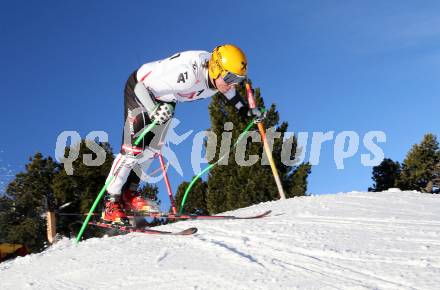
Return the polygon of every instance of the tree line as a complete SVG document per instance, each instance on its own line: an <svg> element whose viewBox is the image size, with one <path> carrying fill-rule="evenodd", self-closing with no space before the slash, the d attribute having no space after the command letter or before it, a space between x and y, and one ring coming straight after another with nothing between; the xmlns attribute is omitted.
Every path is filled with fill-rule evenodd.
<svg viewBox="0 0 440 290"><path fill-rule="evenodd" d="M429 133L424 135L423 140L418 144L413 145L407 154L402 164L389 158L385 158L378 166L373 167L372 175L373 185L368 190L376 192L385 190L396 187L402 190L415 190L428 193L439 193L440 185L440 153L438 140L436 135Z"/></svg>

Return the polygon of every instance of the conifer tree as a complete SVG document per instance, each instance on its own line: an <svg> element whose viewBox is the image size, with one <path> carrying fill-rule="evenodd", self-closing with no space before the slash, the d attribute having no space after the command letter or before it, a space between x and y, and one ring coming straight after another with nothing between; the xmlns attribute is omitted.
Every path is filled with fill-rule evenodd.
<svg viewBox="0 0 440 290"><path fill-rule="evenodd" d="M261 156L265 159L262 142L251 142L249 138L247 143L245 161L252 155L258 155L260 159L253 166L239 166L235 161L234 150L230 152L227 164L214 167L208 176L207 206L210 213L216 213L243 207L262 202L277 199L279 194L269 165L261 165ZM307 177L310 172L310 164L304 164L297 166L286 166L281 161L281 152L284 135L288 127L287 121L280 123L278 111L273 103L268 110L264 124L266 128L273 128L280 134L280 138L275 138L272 153L285 190L288 197L304 195L307 188ZM233 126L231 145L235 142L250 120L241 117L233 106L229 105L220 93L213 96L209 109L211 120L211 129L218 137L215 162L221 156L220 152L222 135L225 131L225 123L232 122ZM257 106L264 107L264 102L259 89L255 89L254 94ZM244 84L237 86L237 90L242 96L246 96ZM292 149L292 156L296 154L296 139Z"/></svg>
<svg viewBox="0 0 440 290"><path fill-rule="evenodd" d="M440 162L438 162L435 167L433 173L433 179L431 185L431 190L428 192L439 193L440 193Z"/></svg>
<svg viewBox="0 0 440 290"><path fill-rule="evenodd" d="M399 162L395 162L389 158L385 158L378 166L373 167L372 175L372 179L374 182L373 186L368 189L368 191L378 192L383 191L396 186L396 183L399 178L401 171L401 167Z"/></svg>
<svg viewBox="0 0 440 290"><path fill-rule="evenodd" d="M440 157L439 144L435 135L431 134L426 134L420 144L415 144L408 153L403 163L401 175L398 181L398 185L401 189L408 190L412 190L427 191L428 184L432 183L435 178L435 167L440 161Z"/></svg>
<svg viewBox="0 0 440 290"><path fill-rule="evenodd" d="M305 194L307 190L307 178L311 172L311 165L308 163L302 163L297 167L289 177L288 180L288 192L286 193L286 197L288 198L290 197L301 196L305 195Z"/></svg>
<svg viewBox="0 0 440 290"><path fill-rule="evenodd" d="M0 197L0 243L6 243L7 241L7 233L10 220L9 217L12 215L13 211L13 202L11 198L9 198L5 195L1 196Z"/></svg>
<svg viewBox="0 0 440 290"><path fill-rule="evenodd" d="M184 207L184 212L188 214L208 214L207 205L207 183L199 178L193 186L190 193L187 197ZM185 191L189 185L189 182L184 182L179 185L176 194L175 199L176 207L177 211L180 211L180 207Z"/></svg>
<svg viewBox="0 0 440 290"><path fill-rule="evenodd" d="M0 218L2 224L2 231L3 239L8 242L22 244L34 252L42 250L45 246L46 241L46 221L43 215L47 209L47 202L51 203L53 196L53 190L51 184L52 179L59 169L59 165L50 158L43 158L42 153L38 153L32 158L30 158L30 163L25 166L25 171L17 174L15 178L7 187L6 192L6 196L3 197L2 204L7 210L6 214L2 214Z"/></svg>
<svg viewBox="0 0 440 290"><path fill-rule="evenodd" d="M99 143L105 153L105 160L103 164L99 166L89 166L84 163L83 158L85 154L92 154L93 161L98 156L87 145L88 140L82 140L80 144L76 144L70 147L66 147L64 156L69 156L70 150L75 150L78 154L78 158L72 163L73 171L73 175L68 175L63 162L59 173L54 177L53 186L56 203L58 207L69 202L71 204L62 211L65 213L87 213L103 186L114 159L110 145L107 143ZM77 233L81 220L73 216L59 216L57 223L57 231L63 235L70 236ZM85 233L85 237L96 235L99 231L95 231L90 229ZM103 200L97 209L100 210L103 206Z"/></svg>

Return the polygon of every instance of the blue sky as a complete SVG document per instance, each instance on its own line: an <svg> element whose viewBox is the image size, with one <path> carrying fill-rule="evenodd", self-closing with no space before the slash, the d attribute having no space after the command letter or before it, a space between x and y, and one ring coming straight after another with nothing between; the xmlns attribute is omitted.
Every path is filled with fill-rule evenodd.
<svg viewBox="0 0 440 290"><path fill-rule="evenodd" d="M367 131L378 130L385 132L388 141L380 145L387 157L401 161L412 145L420 141L426 132L440 133L438 116L440 105L440 19L438 15L440 4L435 1L241 1L34 1L21 2L3 1L0 10L0 77L1 113L0 174L3 182L11 170L22 170L29 157L38 152L54 156L56 137L64 130L76 130L83 137L92 130L107 131L115 152L120 145L123 116L123 86L130 73L143 63L167 57L176 52L187 50L210 50L220 43L235 43L248 54L249 74L255 86L260 88L267 104L276 103L282 120L289 121L289 131L298 132L356 131L361 139ZM333 158L333 141L323 146L319 165L312 167L308 192L318 194L367 189L371 184L371 167L362 166L359 155L368 152L362 145L355 157L345 160L345 170L337 170ZM176 115L182 122L177 129L178 133L209 128L208 100L178 106ZM171 171L172 188L194 176L190 164L191 138L174 148L184 169L184 178ZM162 198L166 198L165 187L161 184ZM311 136L305 158L309 156Z"/></svg>

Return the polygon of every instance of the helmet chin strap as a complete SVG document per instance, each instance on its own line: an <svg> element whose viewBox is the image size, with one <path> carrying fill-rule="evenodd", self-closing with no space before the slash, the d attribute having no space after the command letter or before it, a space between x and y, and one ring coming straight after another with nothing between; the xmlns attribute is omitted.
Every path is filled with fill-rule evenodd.
<svg viewBox="0 0 440 290"><path fill-rule="evenodd" d="M218 90L217 86L216 88L215 80L211 78L211 77L208 72L208 84L210 88L214 88Z"/></svg>

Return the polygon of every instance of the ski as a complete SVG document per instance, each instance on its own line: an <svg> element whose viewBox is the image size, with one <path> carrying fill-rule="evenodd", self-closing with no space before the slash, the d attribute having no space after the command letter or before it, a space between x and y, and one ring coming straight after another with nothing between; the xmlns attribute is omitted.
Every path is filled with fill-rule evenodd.
<svg viewBox="0 0 440 290"><path fill-rule="evenodd" d="M181 220L237 220L256 219L263 218L269 215L273 211L269 210L260 214L248 216L244 216L222 215L179 215L159 213L153 213L142 215L144 214L126 216L130 219L135 218L161 218Z"/></svg>
<svg viewBox="0 0 440 290"><path fill-rule="evenodd" d="M119 231L128 233L137 232L148 234L163 235L191 235L196 233L198 229L194 227L188 228L184 230L176 232L157 230L156 230L149 228L139 228L127 225L127 226L123 225L111 224L99 222L89 222L89 225L97 226L103 228L111 229L115 229Z"/></svg>
<svg viewBox="0 0 440 290"><path fill-rule="evenodd" d="M140 212L136 214L130 212L127 216L128 219L141 218L162 218L176 220L237 220L256 219L263 218L269 215L273 211L269 210L260 214L245 216L223 215L201 215L191 214L181 215L162 213L150 213L144 214ZM68 213L56 213L64 216L84 216L88 214ZM94 216L98 216L98 214L93 214Z"/></svg>

